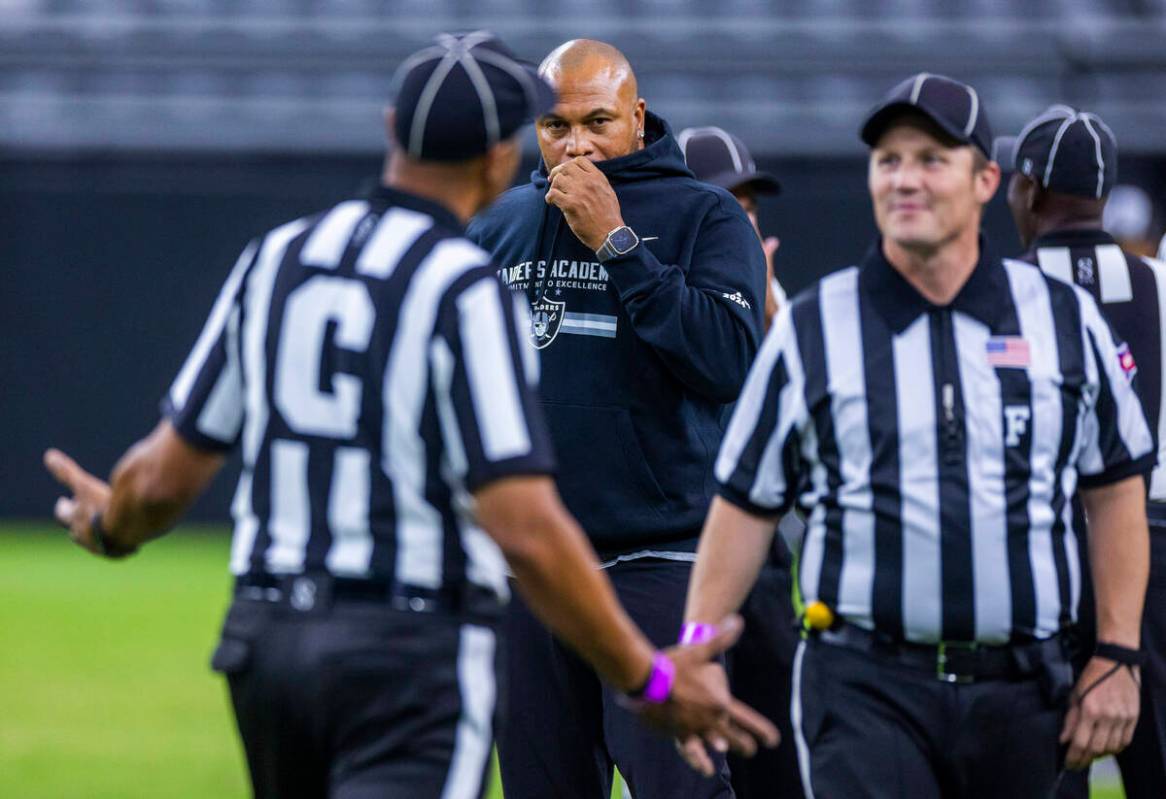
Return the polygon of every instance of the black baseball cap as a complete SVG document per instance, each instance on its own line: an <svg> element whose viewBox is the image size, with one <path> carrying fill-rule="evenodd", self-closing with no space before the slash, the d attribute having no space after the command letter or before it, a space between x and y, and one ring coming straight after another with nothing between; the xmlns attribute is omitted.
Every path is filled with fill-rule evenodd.
<svg viewBox="0 0 1166 799"><path fill-rule="evenodd" d="M986 157L991 158L992 135L989 122L975 89L969 85L945 76L919 73L896 85L868 115L860 131L861 138L867 145L874 147L890 122L905 111L915 111L929 118L945 133L957 142L977 147Z"/></svg>
<svg viewBox="0 0 1166 799"><path fill-rule="evenodd" d="M534 65L521 61L493 34L486 30L460 34L438 34L435 45L417 52L402 63L395 76L396 98L394 131L398 144L415 160L446 161L466 160L482 154L495 144L511 136L525 123L550 110L557 101L555 90L538 75Z"/></svg>
<svg viewBox="0 0 1166 799"><path fill-rule="evenodd" d="M1024 126L1016 137L999 137L995 143L996 159L1005 169L1023 173L1048 191L1100 199L1108 194L1117 181L1117 142L1112 130L1095 114L1076 110L1066 105L1052 105Z"/></svg>
<svg viewBox="0 0 1166 799"><path fill-rule="evenodd" d="M686 128L678 134L677 141L689 168L699 180L710 183L730 191L747 185L759 194L777 195L781 190L781 184L772 174L758 171L749 151L738 137L717 126Z"/></svg>

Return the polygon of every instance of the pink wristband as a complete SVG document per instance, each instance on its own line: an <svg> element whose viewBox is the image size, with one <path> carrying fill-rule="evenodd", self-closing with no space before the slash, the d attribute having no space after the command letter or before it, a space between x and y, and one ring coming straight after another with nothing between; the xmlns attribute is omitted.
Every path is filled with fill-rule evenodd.
<svg viewBox="0 0 1166 799"><path fill-rule="evenodd" d="M675 666L669 658L661 652L657 652L654 657L650 674L640 697L642 701L653 704L664 704L668 699L672 689L675 677Z"/></svg>
<svg viewBox="0 0 1166 799"><path fill-rule="evenodd" d="M716 633L716 629L714 625L706 623L688 622L683 625L678 643L682 645L690 645L702 643L714 637Z"/></svg>

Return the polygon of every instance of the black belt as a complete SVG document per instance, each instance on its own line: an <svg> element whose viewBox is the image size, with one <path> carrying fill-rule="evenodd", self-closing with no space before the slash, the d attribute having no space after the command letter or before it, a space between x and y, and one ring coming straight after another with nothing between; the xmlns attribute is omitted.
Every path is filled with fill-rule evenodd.
<svg viewBox="0 0 1166 799"><path fill-rule="evenodd" d="M842 622L835 627L817 634L821 642L867 652L917 670L931 674L941 681L960 684L986 680L1012 680L1033 677L1040 673L1043 663L1065 661L1064 641L1059 637L1007 645L986 645L969 642L926 644L898 641L846 622Z"/></svg>
<svg viewBox="0 0 1166 799"><path fill-rule="evenodd" d="M339 602L373 603L385 605L395 610L425 613L471 613L493 615L501 610L502 602L494 592L486 588L470 584L437 589L391 581L338 577L321 573L278 575L260 573L240 576L235 580L234 594L236 598L282 604L303 612L327 608Z"/></svg>

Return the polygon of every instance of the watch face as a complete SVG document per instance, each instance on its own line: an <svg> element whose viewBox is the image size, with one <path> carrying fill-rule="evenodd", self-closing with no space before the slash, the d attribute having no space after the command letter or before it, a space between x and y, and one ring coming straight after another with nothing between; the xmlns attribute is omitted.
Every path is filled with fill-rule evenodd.
<svg viewBox="0 0 1166 799"><path fill-rule="evenodd" d="M621 254L627 252L638 243L638 239L636 235L630 228L625 226L613 231L609 239L612 248Z"/></svg>

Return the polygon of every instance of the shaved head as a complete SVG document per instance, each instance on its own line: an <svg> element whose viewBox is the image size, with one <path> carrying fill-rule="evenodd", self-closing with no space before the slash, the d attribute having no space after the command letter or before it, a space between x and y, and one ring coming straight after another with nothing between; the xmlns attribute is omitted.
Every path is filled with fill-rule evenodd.
<svg viewBox="0 0 1166 799"><path fill-rule="evenodd" d="M625 85L633 97L638 97L638 88L636 78L630 63L622 52L608 43L589 39L574 39L566 42L555 49L545 58L539 68L539 73L557 88L560 78L566 73L588 72L592 74L605 73L608 78Z"/></svg>
<svg viewBox="0 0 1166 799"><path fill-rule="evenodd" d="M540 65L539 72L557 91L559 99L554 109L541 117L536 124L542 156L547 168L551 169L569 159L581 157L597 162L630 154L644 146L646 104L639 96L635 74L625 55L610 44L590 39L575 39L567 42L554 49Z"/></svg>

